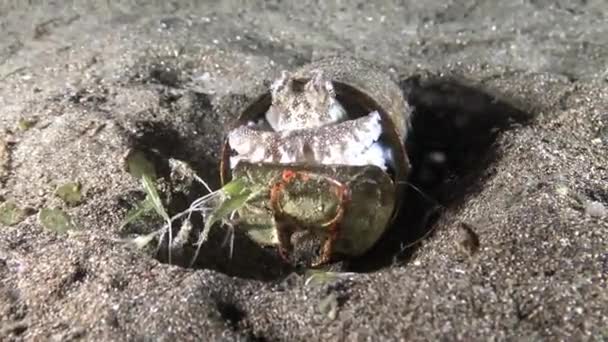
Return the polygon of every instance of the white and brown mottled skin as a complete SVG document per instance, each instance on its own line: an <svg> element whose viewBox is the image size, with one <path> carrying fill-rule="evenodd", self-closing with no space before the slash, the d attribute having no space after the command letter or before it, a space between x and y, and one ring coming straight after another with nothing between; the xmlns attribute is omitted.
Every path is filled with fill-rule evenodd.
<svg viewBox="0 0 608 342"><path fill-rule="evenodd" d="M267 162L286 163L305 162L327 164L362 165L374 164L383 167L385 163L385 152L377 142L382 130L379 112L373 112L368 115L354 120L349 120L333 125L327 125L316 128L282 131L277 132L260 130L247 126L242 126L232 131L229 135L230 145L239 154L232 159L231 164L236 165L238 160L245 159L251 162Z"/></svg>
<svg viewBox="0 0 608 342"><path fill-rule="evenodd" d="M331 80L325 78L321 70L313 70L311 79L300 89L295 89L293 78L287 71L283 71L280 77L270 86L272 101L271 105L266 114L266 119L275 131L285 131L315 128L343 121L347 119L346 111L337 100Z"/></svg>
<svg viewBox="0 0 608 342"><path fill-rule="evenodd" d="M294 89L294 80L285 70L271 86L272 103L266 114L266 119L274 131L262 131L251 125L238 127L229 133L229 144L238 154L230 159L233 168L239 160L245 159L251 162L267 162L286 163L305 162L325 164L362 165L373 164L385 169L387 154L377 141L382 131L379 112L373 112L366 116L353 120L347 120L348 114L336 98L332 82L324 77L321 71L313 69L311 79L299 89Z"/></svg>

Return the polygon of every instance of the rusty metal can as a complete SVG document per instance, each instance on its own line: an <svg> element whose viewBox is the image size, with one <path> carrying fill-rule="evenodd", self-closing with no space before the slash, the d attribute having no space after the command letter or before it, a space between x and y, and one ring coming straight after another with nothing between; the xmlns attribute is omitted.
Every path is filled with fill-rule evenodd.
<svg viewBox="0 0 608 342"><path fill-rule="evenodd" d="M375 111L379 113L383 130L380 139L390 152L391 160L386 171L374 165L361 166L349 165L322 165L305 162L288 163L270 162L247 163L243 161L231 166L230 157L232 149L227 138L224 142L221 165L221 179L224 184L236 177L245 179L253 185L266 187L267 191L238 211L242 228L260 245L277 245L283 253L290 243L281 231L291 232L295 225L326 240L335 240L329 245L325 242L319 264L325 263L335 256L348 257L359 256L371 248L394 219L401 203L405 181L410 171L410 165L404 146L411 110L398 85L387 75L368 62L349 58L334 57L313 62L293 72L293 76L298 82L307 83L319 69L332 82L336 98L348 112L349 119L356 119ZM262 119L271 105L271 92L262 94L240 114L233 127L237 128ZM333 225L324 225L339 216L338 229Z"/></svg>

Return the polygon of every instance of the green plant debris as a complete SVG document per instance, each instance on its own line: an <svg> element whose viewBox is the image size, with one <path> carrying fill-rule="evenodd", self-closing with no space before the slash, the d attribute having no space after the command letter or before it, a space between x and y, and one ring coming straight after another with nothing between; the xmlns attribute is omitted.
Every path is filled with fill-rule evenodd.
<svg viewBox="0 0 608 342"><path fill-rule="evenodd" d="M121 230L128 225L140 219L149 212L153 211L167 222L166 226L170 234L171 220L163 204L156 185L157 174L153 163L147 159L146 155L143 151L133 150L128 153L126 158L127 170L133 176L140 179L143 188L146 194L145 199L136 204L136 206L130 210L120 227ZM161 234L165 231L165 226L161 230L127 241L136 245L140 249L146 246L153 240L156 235ZM173 237L169 236L170 243ZM169 263L172 259L169 255Z"/></svg>
<svg viewBox="0 0 608 342"><path fill-rule="evenodd" d="M336 319L338 311L339 305L338 299L335 293L332 292L322 299L320 301L317 308L319 312L327 317L331 321Z"/></svg>
<svg viewBox="0 0 608 342"><path fill-rule="evenodd" d="M66 233L71 230L75 229L70 218L63 210L56 208L42 208L39 213L38 218L40 222L46 229L62 234Z"/></svg>
<svg viewBox="0 0 608 342"><path fill-rule="evenodd" d="M62 199L67 205L73 206L79 204L82 200L83 196L81 190L81 184L77 182L68 182L57 187L56 192L55 190L55 195Z"/></svg>
<svg viewBox="0 0 608 342"><path fill-rule="evenodd" d="M38 121L38 119L36 118L20 118L18 121L18 126L19 130L24 131L26 131L30 129L35 126Z"/></svg>
<svg viewBox="0 0 608 342"><path fill-rule="evenodd" d="M326 271L320 270L310 269L305 272L306 279L305 284L307 286L319 286L333 283L341 279L344 279L355 275L354 273L346 272L336 272Z"/></svg>
<svg viewBox="0 0 608 342"><path fill-rule="evenodd" d="M145 248L155 239L158 234L159 236L159 231L156 231L151 233L143 235L140 235L132 239L127 240L128 244L129 243L136 248L141 250Z"/></svg>
<svg viewBox="0 0 608 342"><path fill-rule="evenodd" d="M0 223L9 226L15 225L21 221L25 218L26 214L25 210L20 208L12 201L8 201L0 204Z"/></svg>
<svg viewBox="0 0 608 342"><path fill-rule="evenodd" d="M153 210L153 202L147 197L136 204L136 206L128 211L126 217L120 227L120 230L122 230L127 226L135 222L141 218L152 210Z"/></svg>
<svg viewBox="0 0 608 342"><path fill-rule="evenodd" d="M146 196L141 202L137 203L135 207L128 211L127 215L120 227L121 231L128 225L140 219L152 210L165 220L169 220L169 216L166 211L163 205L156 187L156 172L153 164L147 160L143 152L139 151L132 151L127 158L128 171L135 177L140 178Z"/></svg>
<svg viewBox="0 0 608 342"><path fill-rule="evenodd" d="M210 214L206 218L204 228L200 235L197 244L198 246L191 263L192 265L198 257L202 244L207 240L210 230L215 223L226 220L236 211L243 207L251 200L257 196L263 191L263 187L254 187L243 178L237 178L226 184L222 188L216 192L220 197L219 205L212 206ZM206 201L200 201L199 205L191 206L189 210L195 209L208 208ZM193 204L197 202L196 200Z"/></svg>
<svg viewBox="0 0 608 342"><path fill-rule="evenodd" d="M172 221L164 207L161 199L156 187L155 181L151 178L149 174L144 173L142 176L141 181L144 189L147 195L147 198L150 202L152 207L156 213L166 221L166 229L162 229L162 232L168 231L169 242L169 246L172 246ZM169 247L168 261L170 265L172 263L171 250Z"/></svg>
<svg viewBox="0 0 608 342"><path fill-rule="evenodd" d="M142 183L144 190L147 194L147 198L151 203L152 207L158 215L167 221L170 221L170 218L165 209L163 205L159 194L156 188L156 185L154 181L147 173L142 176Z"/></svg>
<svg viewBox="0 0 608 342"><path fill-rule="evenodd" d="M237 179L225 185L222 189L226 196L224 200L211 214L209 218L206 222L201 236L205 239L206 238L211 227L217 222L228 217L233 212L244 206L248 201L257 196L260 191L253 191L243 179Z"/></svg>
<svg viewBox="0 0 608 342"><path fill-rule="evenodd" d="M234 180L218 190L212 192L204 181L194 174L189 176L204 184L210 192L192 202L189 208L171 217L169 215L163 204L155 183L156 175L153 164L147 160L143 152L139 151L131 151L127 157L128 170L132 175L140 178L147 197L129 211L120 228L122 228L139 219L148 212L153 211L166 221L162 228L148 235L143 235L127 241L138 246L147 246L157 234L161 236L159 240L159 248L162 242L164 234L168 232L169 253L168 260L171 264L171 249L175 247L181 247L186 243L193 228L191 220L191 214L197 212L201 214L205 222L197 243L198 247L192 262L196 261L201 246L207 239L211 228L218 222L225 222L233 213L241 208L250 200L255 197L262 191L264 187L254 187L244 178L239 178ZM181 227L173 242L172 228L174 222L182 218Z"/></svg>
<svg viewBox="0 0 608 342"><path fill-rule="evenodd" d="M128 153L126 159L127 169L130 174L137 179L141 179L145 175L156 181L157 175L155 167L153 163L149 160L144 152L139 150L133 150Z"/></svg>

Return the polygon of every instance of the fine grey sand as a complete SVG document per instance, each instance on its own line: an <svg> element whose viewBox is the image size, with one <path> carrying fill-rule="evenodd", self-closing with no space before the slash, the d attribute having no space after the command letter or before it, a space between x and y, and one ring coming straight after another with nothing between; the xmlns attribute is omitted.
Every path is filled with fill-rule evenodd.
<svg viewBox="0 0 608 342"><path fill-rule="evenodd" d="M474 340L607 340L608 332L608 9L605 1L394 1L372 6L369 2L289 1L124 1L94 2L0 2L0 201L15 203L32 214L15 225L0 224L0 340L114 341L173 340L283 341ZM158 220L129 232L119 228L126 215L144 194L140 183L124 170L124 154L133 147L155 150L162 159L170 157L188 161L213 188L219 187L218 162L221 139L234 117L284 69L292 69L323 56L349 54L375 62L399 81L410 103L416 107L408 149L415 169L410 180L434 200L408 190L403 215L374 250L360 259L334 264L332 270L350 273L320 284L306 283L308 275L285 268L272 249L261 249L237 233L232 259L222 232L215 232L200 254L203 261L194 268L171 264L121 243L122 239L163 224ZM41 226L37 213L44 208L60 208L70 216L75 229L64 235ZM65 205L54 193L57 186L69 181L81 182L83 198L77 205ZM427 236L412 248L404 247L420 236Z"/></svg>

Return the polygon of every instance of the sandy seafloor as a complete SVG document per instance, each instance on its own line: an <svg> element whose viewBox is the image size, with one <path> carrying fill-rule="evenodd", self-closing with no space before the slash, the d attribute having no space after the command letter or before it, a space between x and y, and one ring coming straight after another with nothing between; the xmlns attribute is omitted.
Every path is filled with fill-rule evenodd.
<svg viewBox="0 0 608 342"><path fill-rule="evenodd" d="M426 1L367 2L325 1L147 1L4 1L0 3L0 139L8 147L0 156L0 199L32 208L33 214L14 226L0 226L0 340L110 340L343 341L418 340L607 340L608 336L608 6L607 1ZM306 276L281 266L273 250L262 250L238 235L232 259L220 233L203 252L204 262L195 269L166 264L116 241L131 233L118 229L127 212L143 195L140 184L124 170L123 155L134 143L189 162L216 188L220 138L231 121L281 69L290 69L327 55L348 54L374 61L400 82L409 100L417 109L409 151L415 168L411 179L446 208L428 213L416 192L408 192L404 216L371 253L357 260L335 264L332 269L353 273L320 285L305 285ZM78 232L61 235L41 227L35 212L46 207L60 207L72 217ZM66 206L53 194L57 185L69 180L81 181L85 200L75 206ZM479 237L479 249L471 256L463 246L464 221ZM434 231L415 248L398 248L429 228ZM22 120L36 122L30 129L17 129Z"/></svg>

